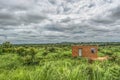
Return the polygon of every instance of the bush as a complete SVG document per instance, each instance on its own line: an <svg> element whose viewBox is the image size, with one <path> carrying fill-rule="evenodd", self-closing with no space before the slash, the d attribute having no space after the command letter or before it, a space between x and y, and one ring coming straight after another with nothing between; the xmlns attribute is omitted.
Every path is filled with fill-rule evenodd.
<svg viewBox="0 0 120 80"><path fill-rule="evenodd" d="M116 63L120 65L120 56L113 54L115 55L110 56L112 57L111 61Z"/></svg>
<svg viewBox="0 0 120 80"><path fill-rule="evenodd" d="M5 53L15 53L16 52L14 48L2 48L2 52Z"/></svg>
<svg viewBox="0 0 120 80"><path fill-rule="evenodd" d="M13 46L10 42L4 42L4 44L3 42L1 46L2 52L3 53L14 53L15 51L14 47Z"/></svg>
<svg viewBox="0 0 120 80"><path fill-rule="evenodd" d="M29 50L29 55L33 56L31 57L34 58L37 53L37 50L34 48L29 48L28 52Z"/></svg>
<svg viewBox="0 0 120 80"><path fill-rule="evenodd" d="M35 56L37 54L37 50L34 48L28 48L20 47L17 49L17 53L20 55L23 62L23 64L30 65L28 64L33 64L35 61L36 63Z"/></svg>
<svg viewBox="0 0 120 80"><path fill-rule="evenodd" d="M50 47L52 48L49 48L49 52L55 52L56 51L54 47Z"/></svg>
<svg viewBox="0 0 120 80"><path fill-rule="evenodd" d="M1 48L0 49L0 54L2 54L2 52L3 52Z"/></svg>
<svg viewBox="0 0 120 80"><path fill-rule="evenodd" d="M110 56L114 53L110 52L106 52L107 53L105 54Z"/></svg>
<svg viewBox="0 0 120 80"><path fill-rule="evenodd" d="M42 55L45 56L49 53L47 52L43 52Z"/></svg>
<svg viewBox="0 0 120 80"><path fill-rule="evenodd" d="M33 62L32 57L33 56L27 55L23 57L22 56L23 64L27 64L28 65L32 63Z"/></svg>
<svg viewBox="0 0 120 80"><path fill-rule="evenodd" d="M25 56L26 55L25 48L24 47L20 47L17 49L17 53L21 56Z"/></svg>

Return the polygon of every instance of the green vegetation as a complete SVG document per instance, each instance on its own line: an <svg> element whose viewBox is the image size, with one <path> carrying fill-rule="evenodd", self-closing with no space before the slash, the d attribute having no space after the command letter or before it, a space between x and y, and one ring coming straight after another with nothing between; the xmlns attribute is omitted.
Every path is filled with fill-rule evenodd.
<svg viewBox="0 0 120 80"><path fill-rule="evenodd" d="M117 43L114 43L114 45L109 44L106 45L106 42L104 46L103 42L101 46L100 43L99 44L99 48L98 52L99 56L109 55L112 59L107 61L101 62L97 62L97 61L92 64L88 63L88 60L84 58L79 57L73 58L72 55L71 43L69 44L50 44L32 45L13 45L9 42L4 42L6 43L1 44L0 49L0 80L120 80L120 45L115 45ZM79 45L84 45L84 43L83 43Z"/></svg>

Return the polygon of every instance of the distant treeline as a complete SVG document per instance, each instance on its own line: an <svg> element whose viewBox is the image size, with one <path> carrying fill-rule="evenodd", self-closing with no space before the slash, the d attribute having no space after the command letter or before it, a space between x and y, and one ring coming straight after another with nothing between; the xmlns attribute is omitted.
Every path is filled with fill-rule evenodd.
<svg viewBox="0 0 120 80"><path fill-rule="evenodd" d="M39 44L13 44L16 46L25 46L23 45L28 46L46 46L44 45L49 46L54 46L54 45L58 46L56 45L61 46L59 45L63 46L67 46L66 45L70 46L77 45L96 45L101 46L112 45L116 45L114 46L120 45L120 42L80 42L76 43L70 42L64 42L60 43L53 43Z"/></svg>
<svg viewBox="0 0 120 80"><path fill-rule="evenodd" d="M120 44L120 42L76 42L78 43L70 42L63 42L59 43L44 43L38 44L40 43L36 44L13 44L11 45L18 46L31 46L36 47L49 46L61 46L62 47L67 46L80 45L91 45L104 46L108 45L119 46ZM1 45L1 44L0 43L0 45Z"/></svg>

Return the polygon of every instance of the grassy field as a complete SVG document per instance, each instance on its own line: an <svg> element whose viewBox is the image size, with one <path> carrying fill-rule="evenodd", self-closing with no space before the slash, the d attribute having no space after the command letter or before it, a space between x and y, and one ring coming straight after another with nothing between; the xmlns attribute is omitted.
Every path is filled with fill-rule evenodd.
<svg viewBox="0 0 120 80"><path fill-rule="evenodd" d="M88 63L88 60L84 58L79 57L73 58L72 56L72 52L71 45L57 45L53 44L49 45L39 45L35 46L31 45L18 45L14 46L8 43L9 44L4 43L6 44L2 44L0 50L0 80L120 80L120 46L118 45L113 45L99 46L98 53L99 56L109 55L112 59L107 61L101 62L97 62L97 61L92 64Z"/></svg>

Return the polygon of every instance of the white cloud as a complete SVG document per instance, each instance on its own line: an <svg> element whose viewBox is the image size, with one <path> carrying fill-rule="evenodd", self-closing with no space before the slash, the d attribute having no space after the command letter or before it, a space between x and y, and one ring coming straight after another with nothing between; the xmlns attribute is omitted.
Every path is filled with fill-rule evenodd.
<svg viewBox="0 0 120 80"><path fill-rule="evenodd" d="M84 41L120 41L119 35L120 31L120 4L119 0L18 0L0 0L0 32L1 30L0 37L0 42L2 42L6 40L11 41L15 43L34 43L53 42L71 41L75 42ZM109 37L113 37L112 39Z"/></svg>

